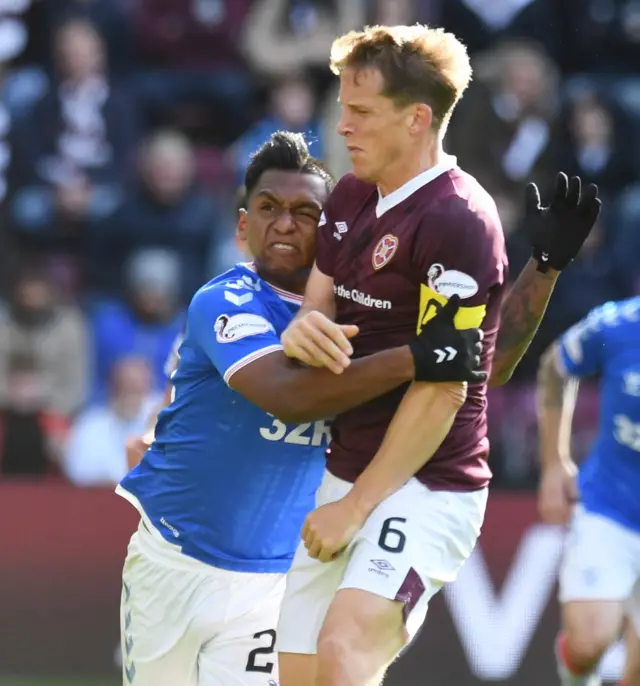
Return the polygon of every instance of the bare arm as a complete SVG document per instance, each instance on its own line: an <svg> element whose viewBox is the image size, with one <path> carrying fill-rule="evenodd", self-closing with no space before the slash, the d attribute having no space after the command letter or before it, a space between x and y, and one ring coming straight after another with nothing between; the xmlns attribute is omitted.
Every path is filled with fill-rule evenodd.
<svg viewBox="0 0 640 686"><path fill-rule="evenodd" d="M551 524L561 525L567 523L571 516L574 504L578 497L576 481L577 468L571 457L570 442L571 426L577 395L579 381L575 378L569 377L562 370L558 344L554 343L544 354L539 367L538 382L539 445L541 464L541 475L538 496L538 506L542 519Z"/></svg>
<svg viewBox="0 0 640 686"><path fill-rule="evenodd" d="M408 345L387 350L365 358L354 360L342 374L335 374L325 368L304 367L277 351L258 359L235 373L230 380L230 386L259 407L287 423L297 423L322 419L353 408L412 380L414 375L414 360Z"/></svg>
<svg viewBox="0 0 640 686"><path fill-rule="evenodd" d="M560 463L572 463L570 445L571 426L576 402L579 383L578 379L562 374L559 370L559 352L557 343L553 343L545 353L541 359L538 376L538 411L541 459L543 468L554 466Z"/></svg>
<svg viewBox="0 0 640 686"><path fill-rule="evenodd" d="M451 429L456 415L466 398L466 385L462 383L414 383L406 393L387 431L382 444L372 461L356 481L348 497L352 498L360 512L367 516L381 502L400 488L431 459Z"/></svg>
<svg viewBox="0 0 640 686"><path fill-rule="evenodd" d="M304 302L296 316L296 320L312 311L317 311L321 313L330 320L334 320L336 312L334 290L334 278L322 273L314 263L305 289Z"/></svg>
<svg viewBox="0 0 640 686"><path fill-rule="evenodd" d="M537 262L531 258L520 274L513 287L502 305L501 320L489 384L491 386L499 386L508 382L535 335L543 317L560 272L553 270L543 273L537 270Z"/></svg>

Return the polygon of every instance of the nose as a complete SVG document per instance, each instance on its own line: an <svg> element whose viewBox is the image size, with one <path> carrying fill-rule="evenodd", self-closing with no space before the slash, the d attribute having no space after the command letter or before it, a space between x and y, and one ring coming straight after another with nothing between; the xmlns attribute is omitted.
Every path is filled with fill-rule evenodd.
<svg viewBox="0 0 640 686"><path fill-rule="evenodd" d="M337 133L342 136L345 137L353 133L353 127L349 121L347 112L343 110L339 120L337 124L336 129Z"/></svg>
<svg viewBox="0 0 640 686"><path fill-rule="evenodd" d="M283 209L276 219L273 225L274 229L280 233L287 234L295 231L296 227L292 212L288 209Z"/></svg>

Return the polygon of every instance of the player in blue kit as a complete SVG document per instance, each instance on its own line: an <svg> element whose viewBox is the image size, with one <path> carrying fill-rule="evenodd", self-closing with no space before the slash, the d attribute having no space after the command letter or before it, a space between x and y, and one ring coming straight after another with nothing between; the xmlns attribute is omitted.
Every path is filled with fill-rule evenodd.
<svg viewBox="0 0 640 686"><path fill-rule="evenodd" d="M601 682L596 670L602 654L620 637L626 614L629 619L627 660L624 679L625 686L640 686L640 484L640 296L626 301L608 303L592 311L587 317L567 331L542 358L539 376L539 402L542 473L539 495L540 513L547 522L557 524L571 523L560 576L560 599L563 611L563 627L557 646L561 683L565 686L598 686ZM579 377L600 377L600 413L598 434L588 456L578 470L571 457L570 443L571 423Z"/></svg>
<svg viewBox="0 0 640 686"><path fill-rule="evenodd" d="M290 566L305 515L315 506L314 496L324 468L324 452L330 435L326 417L356 406L415 379L480 381L487 375L476 371L481 347L479 330L457 331L452 323L458 304L444 308L413 343L358 360L339 376L326 369L305 367L285 357L278 338L299 308L307 277L315 257L316 232L322 208L334 181L321 163L309 156L303 136L279 132L255 154L246 174L247 211L241 213L238 228L256 262L241 264L208 283L194 297L189 308L186 331L178 352L179 362L172 374L172 401L159 415L153 445L116 490L139 510L142 520L130 543L124 568L121 614L124 683L145 686L266 686L277 678L273 648L285 573ZM355 335L357 327L345 327L346 335Z"/></svg>

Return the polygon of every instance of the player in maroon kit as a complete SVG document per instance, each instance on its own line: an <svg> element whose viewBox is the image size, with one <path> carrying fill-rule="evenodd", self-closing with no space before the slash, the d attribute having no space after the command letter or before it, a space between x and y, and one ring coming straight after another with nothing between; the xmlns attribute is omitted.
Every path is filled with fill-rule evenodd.
<svg viewBox="0 0 640 686"><path fill-rule="evenodd" d="M502 229L494 202L477 181L457 167L455 159L443 153L442 140L451 113L470 80L471 70L466 51L453 35L421 26L370 28L338 38L332 49L332 67L339 76L343 114L337 130L345 137L355 171L340 181L326 203L319 228L317 261L307 285L303 310L281 338L286 353L309 365L326 366L338 374L354 359L410 341L454 294L462 299L455 323L460 328L483 327L485 338L481 368L490 371L498 333L507 266ZM316 497L318 508L308 516L287 585L278 632L281 686L376 686L391 662L424 621L429 599L446 583L452 581L475 545L483 520L490 477L486 431L486 384L412 383L338 416L334 421L325 477ZM548 298L560 270L575 256L598 215L597 189L590 187L580 199L580 181L560 175L552 207L541 209L535 186L529 191L527 220L533 233L534 256L521 278L540 281L534 289L540 299ZM523 324L500 332L503 367L498 373L507 378L531 339L532 302L521 301L522 312L509 320ZM357 325L358 334L349 343L341 326Z"/></svg>

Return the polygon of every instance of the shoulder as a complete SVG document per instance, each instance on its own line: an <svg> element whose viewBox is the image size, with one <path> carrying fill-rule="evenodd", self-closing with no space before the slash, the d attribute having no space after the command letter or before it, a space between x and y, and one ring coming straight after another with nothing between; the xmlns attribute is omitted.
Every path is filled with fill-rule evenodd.
<svg viewBox="0 0 640 686"><path fill-rule="evenodd" d="M336 185L330 195L324 209L332 214L332 219L336 209L343 207L348 208L369 197L374 193L377 193L376 186L358 179L351 173L343 175ZM320 225L327 221L324 212L321 218Z"/></svg>
<svg viewBox="0 0 640 686"><path fill-rule="evenodd" d="M610 301L593 309L577 326L588 332L608 334L614 335L627 329L628 327L640 324L640 296L621 301Z"/></svg>
<svg viewBox="0 0 640 686"><path fill-rule="evenodd" d="M231 314L238 311L265 311L268 297L267 291L263 287L263 283L259 276L255 274L245 265L238 265L210 281L198 290L194 296L189 307L189 319L194 314L207 313L207 314L227 312Z"/></svg>
<svg viewBox="0 0 640 686"><path fill-rule="evenodd" d="M467 234L477 236L483 235L504 244L504 238L501 223L495 202L491 196L474 177L457 168L447 174L447 179L442 185L442 191L438 196L431 207L429 213L430 220L436 220L449 232L454 232L456 236L461 237Z"/></svg>

